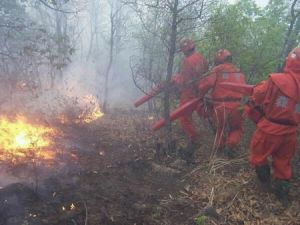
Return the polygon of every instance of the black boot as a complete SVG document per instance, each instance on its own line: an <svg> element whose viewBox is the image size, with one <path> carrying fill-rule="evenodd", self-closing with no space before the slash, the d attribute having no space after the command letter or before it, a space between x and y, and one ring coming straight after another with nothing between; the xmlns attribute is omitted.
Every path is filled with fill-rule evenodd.
<svg viewBox="0 0 300 225"><path fill-rule="evenodd" d="M255 169L257 177L260 182L262 191L265 192L270 192L271 190L271 175L270 166L268 165L265 165L261 166L257 166Z"/></svg>
<svg viewBox="0 0 300 225"><path fill-rule="evenodd" d="M256 173L258 178L261 183L270 183L270 166L268 165L264 165L262 166L257 166L255 169Z"/></svg>
<svg viewBox="0 0 300 225"><path fill-rule="evenodd" d="M232 148L226 147L225 147L223 151L225 157L229 158L230 159L236 158L236 153Z"/></svg>
<svg viewBox="0 0 300 225"><path fill-rule="evenodd" d="M285 208L288 207L289 203L290 203L289 199L289 195L290 183L288 180L280 180L278 179L274 181L274 192L279 201L280 201Z"/></svg>

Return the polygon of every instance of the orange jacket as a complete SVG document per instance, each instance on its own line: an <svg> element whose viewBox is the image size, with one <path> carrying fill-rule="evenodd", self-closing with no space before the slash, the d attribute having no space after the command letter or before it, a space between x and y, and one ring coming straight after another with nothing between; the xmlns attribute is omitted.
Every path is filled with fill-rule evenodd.
<svg viewBox="0 0 300 225"><path fill-rule="evenodd" d="M200 92L200 97L204 97L211 88L212 90L210 95L215 105L220 103L225 104L226 107L233 108L237 107L240 103L239 102L243 96L242 94L226 89L217 84L219 84L222 82L227 82L240 83L245 84L245 77L243 73L241 73L239 69L230 63L225 63L214 67L209 75L200 80L198 85Z"/></svg>
<svg viewBox="0 0 300 225"><path fill-rule="evenodd" d="M198 52L194 52L194 53L184 58L183 63L182 61L180 76L181 74L181 84L184 86L181 90L181 102L185 102L193 98L197 97L198 92L197 87L197 82L191 83L190 82L196 79L200 79L203 74L207 72L208 68L208 64L206 59L199 53Z"/></svg>
<svg viewBox="0 0 300 225"><path fill-rule="evenodd" d="M256 86L253 93L252 99L256 105L261 105L265 116L259 121L257 125L260 129L269 134L277 135L281 135L296 132L297 130L297 126L300 122L300 75L292 72L287 72L285 73L271 74L268 80Z"/></svg>

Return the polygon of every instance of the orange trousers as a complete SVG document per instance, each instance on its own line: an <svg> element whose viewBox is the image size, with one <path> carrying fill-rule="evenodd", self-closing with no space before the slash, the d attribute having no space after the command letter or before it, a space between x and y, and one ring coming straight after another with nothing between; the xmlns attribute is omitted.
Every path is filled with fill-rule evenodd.
<svg viewBox="0 0 300 225"><path fill-rule="evenodd" d="M244 118L243 120L242 113L236 108L228 108L222 105L218 105L214 107L214 121L216 128L216 137L215 142L216 146L220 149L224 148L226 146L230 148L235 147L238 145L242 137L243 133L243 124Z"/></svg>
<svg viewBox="0 0 300 225"><path fill-rule="evenodd" d="M182 128L187 135L191 140L195 140L199 138L199 133L197 129L194 124L192 117L193 112L197 109L197 106L194 107L196 108L194 108L189 111L185 112L185 114L181 117L179 118L181 125ZM181 101L180 106L184 105L187 101Z"/></svg>
<svg viewBox="0 0 300 225"><path fill-rule="evenodd" d="M280 179L290 179L292 175L292 170L291 161L295 153L297 145L297 132L291 134L279 135L274 135L268 134L264 132L259 129L257 129L253 135L251 142L251 148L250 161L252 165L257 166L262 166L268 164L268 157L272 156L272 162L273 174L275 178Z"/></svg>

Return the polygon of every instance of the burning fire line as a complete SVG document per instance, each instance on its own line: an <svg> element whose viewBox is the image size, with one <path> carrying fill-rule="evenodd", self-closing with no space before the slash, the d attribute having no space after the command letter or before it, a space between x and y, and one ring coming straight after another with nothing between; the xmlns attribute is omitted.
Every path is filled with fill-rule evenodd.
<svg viewBox="0 0 300 225"><path fill-rule="evenodd" d="M70 117L67 115L63 114L58 116L59 121L63 124L76 123L76 124L85 123L90 123L102 117L104 114L101 110L98 101L96 97L92 95L87 95L80 99L80 101L79 105L80 111L76 116Z"/></svg>
<svg viewBox="0 0 300 225"><path fill-rule="evenodd" d="M49 137L57 132L54 129L40 125L34 125L29 123L24 117L19 116L13 121L5 117L0 117L0 160L14 159L17 158L33 157L45 159L52 159L55 157L55 153L44 148L50 147L52 143Z"/></svg>
<svg viewBox="0 0 300 225"><path fill-rule="evenodd" d="M80 114L78 119L81 121L83 121L86 123L90 123L97 119L102 117L104 115L101 111L100 107L96 98L92 95L88 95L83 98L83 101L86 106L87 104L87 107L84 112L81 115ZM88 104L89 105L91 106L89 108Z"/></svg>

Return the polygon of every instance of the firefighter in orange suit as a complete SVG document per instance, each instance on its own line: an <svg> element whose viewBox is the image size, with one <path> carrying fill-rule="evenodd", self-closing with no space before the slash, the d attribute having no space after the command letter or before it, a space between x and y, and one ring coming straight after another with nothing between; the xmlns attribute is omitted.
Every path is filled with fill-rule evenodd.
<svg viewBox="0 0 300 225"><path fill-rule="evenodd" d="M258 178L263 184L270 185L270 165L268 159L272 158L272 168L274 179L274 191L277 196L284 204L288 203L288 195L290 183L289 181L292 175L291 161L295 153L297 144L298 126L300 122L300 48L296 48L287 56L284 72L271 74L268 79L255 87L251 98L253 105L261 107L263 114L257 124L257 128L252 138L251 145L251 152L250 161L255 167Z"/></svg>
<svg viewBox="0 0 300 225"><path fill-rule="evenodd" d="M187 102L197 97L198 95L197 83L196 80L199 80L203 74L207 72L208 68L208 64L206 59L200 53L195 50L196 46L194 42L190 39L185 38L180 41L180 51L184 53L185 58L183 60L181 65L180 74L172 77L172 81L180 86L180 106L184 105ZM180 119L180 121L182 128L189 138L191 146L198 141L197 140L199 137L199 133L192 120L192 115L196 108L185 113Z"/></svg>
<svg viewBox="0 0 300 225"><path fill-rule="evenodd" d="M203 74L207 72L208 68L208 64L206 60L200 53L195 51L196 44L190 39L183 39L180 43L180 50L184 53L185 57L182 63L181 67L180 74L171 78L176 84L180 85L180 106L193 99L198 96L197 82L192 82L195 80L200 79ZM181 125L183 129L188 136L191 140L195 140L199 137L199 133L193 123L192 118L192 114L194 110L189 111L191 112L186 112L185 115L180 118Z"/></svg>
<svg viewBox="0 0 300 225"><path fill-rule="evenodd" d="M216 128L215 147L219 150L223 150L225 155L229 157L234 157L234 150L239 143L243 133L242 125L243 127L243 117L240 109L242 97L242 94L223 88L219 84L223 82L228 82L245 84L245 76L232 62L232 54L226 49L220 49L216 54L214 59L215 65L212 69L209 75L200 80L198 87L199 87L200 97L203 97L209 93L209 100L213 105L214 116L213 117Z"/></svg>

